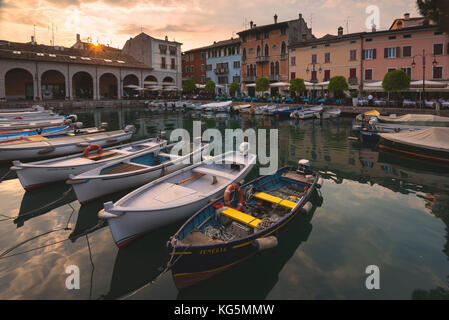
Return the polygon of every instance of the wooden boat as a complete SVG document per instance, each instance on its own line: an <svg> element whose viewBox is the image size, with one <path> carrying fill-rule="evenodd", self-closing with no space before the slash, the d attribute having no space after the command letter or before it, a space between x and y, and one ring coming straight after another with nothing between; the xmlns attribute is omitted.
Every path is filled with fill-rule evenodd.
<svg viewBox="0 0 449 320"><path fill-rule="evenodd" d="M21 138L21 137L38 135L45 136L56 134L60 134L71 130L71 127L68 125L62 125L62 126L34 129L15 130L7 131L0 131L0 141L4 141Z"/></svg>
<svg viewBox="0 0 449 320"><path fill-rule="evenodd" d="M186 288L228 269L257 253L278 246L278 231L285 227L295 216L308 213L313 208L310 199L315 190L323 185L323 180L318 173L310 170L307 160L300 160L300 168L284 167L271 176L262 176L240 187L236 187L240 192L240 200L232 202L227 194L232 188L226 190L224 196L202 208L184 223L176 234L172 236L167 244L169 252L172 257L169 263L175 283L178 289Z"/></svg>
<svg viewBox="0 0 449 320"><path fill-rule="evenodd" d="M291 118L305 120L303 119L308 119L315 118L323 109L323 107L321 106L317 106L313 107L301 110L297 110L291 113L290 116Z"/></svg>
<svg viewBox="0 0 449 320"><path fill-rule="evenodd" d="M341 110L339 109L332 109L330 110L324 110L323 112L319 112L315 114L317 118L321 118L325 119L336 118L340 116L341 114Z"/></svg>
<svg viewBox="0 0 449 320"><path fill-rule="evenodd" d="M292 108L289 106L283 106L285 107L278 108L270 114L277 117L290 117L291 113L294 112L302 112L300 111L304 109L301 107Z"/></svg>
<svg viewBox="0 0 449 320"><path fill-rule="evenodd" d="M115 203L110 202L104 203L104 209L98 213L100 218L107 219L115 243L120 247L125 246L144 234L186 218L205 205L211 200L222 194L228 185L240 181L245 178L256 162L256 155L248 153L247 149L243 152L231 151L177 171L147 184L130 193Z"/></svg>
<svg viewBox="0 0 449 320"><path fill-rule="evenodd" d="M24 189L29 190L37 188L51 183L68 179L71 174L77 175L97 167L103 166L112 162L119 161L131 156L138 155L149 150L157 150L166 145L166 141L155 138L151 138L126 144L116 147L105 148L101 154L78 154L41 161L25 163L18 161L14 161L11 170L16 171L18 177Z"/></svg>
<svg viewBox="0 0 449 320"><path fill-rule="evenodd" d="M10 122L0 123L0 134L2 131L21 130L32 129L36 129L46 127L52 127L61 126L65 124L71 123L72 121L65 118L58 118L60 119L40 120L29 120L21 122Z"/></svg>
<svg viewBox="0 0 449 320"><path fill-rule="evenodd" d="M131 138L135 130L133 126L129 126L124 130L120 130L86 135L74 136L69 136L58 138L49 139L44 137L37 137L23 138L28 141L20 142L7 142L0 144L0 161L21 160L30 159L47 158L82 152L87 146L96 145L103 147L118 144Z"/></svg>
<svg viewBox="0 0 449 320"><path fill-rule="evenodd" d="M173 144L162 149L158 148L139 153L120 161L115 161L82 173L78 175L71 174L67 183L72 185L76 194L78 200L82 205L100 197L133 187L137 187L192 164L191 158L196 155L201 156L201 152L207 147L203 145L197 150L184 156L178 156L169 154L170 150L178 144Z"/></svg>
<svg viewBox="0 0 449 320"><path fill-rule="evenodd" d="M449 128L445 127L429 127L431 128L413 131L405 131L397 133L380 133L379 149L383 151L397 152L411 156L439 162L449 163Z"/></svg>

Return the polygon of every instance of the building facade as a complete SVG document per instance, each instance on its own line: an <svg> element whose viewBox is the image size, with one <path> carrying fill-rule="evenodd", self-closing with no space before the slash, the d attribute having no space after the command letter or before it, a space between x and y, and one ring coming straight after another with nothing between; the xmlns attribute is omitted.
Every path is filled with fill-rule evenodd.
<svg viewBox="0 0 449 320"><path fill-rule="evenodd" d="M301 78L309 82L318 83L329 81L333 76L344 76L353 89L358 89L362 73L362 51L361 46L363 33L343 34L343 28L339 27L337 35L332 35L328 34L321 38L296 43L292 43L289 47L289 70L290 68L289 80L297 78Z"/></svg>
<svg viewBox="0 0 449 320"><path fill-rule="evenodd" d="M241 43L241 53L242 65L241 72L243 84L243 90L251 95L255 94L254 87L247 87L248 84L255 83L258 78L263 77L267 77L272 82L289 81L289 55L288 48L289 44L315 39L310 28L308 26L300 13L298 19L284 22L277 22L278 17L275 15L273 24L258 26L251 21L249 29L239 32Z"/></svg>
<svg viewBox="0 0 449 320"><path fill-rule="evenodd" d="M229 93L228 89L230 84L234 82L240 86L241 80L241 67L240 44L240 39L234 39L232 38L228 40L216 42L206 49L207 54L206 65L206 81L211 80L215 82L218 86L217 89L217 93Z"/></svg>
<svg viewBox="0 0 449 320"><path fill-rule="evenodd" d="M19 43L0 40L0 101L23 100L49 100L58 99L65 100L88 99L92 100L109 99L120 99L137 94L129 85L143 87L147 84L181 88L181 77L180 60L181 44L168 41L154 39L144 34L141 34L135 38L129 40L123 49L112 48L104 45L81 42L78 34L76 43L70 48L58 46L39 45L33 40L28 43ZM153 48L153 43L162 44L176 48L176 51L167 51L165 69L155 61L163 61L161 56Z"/></svg>
<svg viewBox="0 0 449 320"><path fill-rule="evenodd" d="M193 49L182 53L182 79L184 80L190 78L194 80L196 84L206 84L206 48L196 48L198 49Z"/></svg>

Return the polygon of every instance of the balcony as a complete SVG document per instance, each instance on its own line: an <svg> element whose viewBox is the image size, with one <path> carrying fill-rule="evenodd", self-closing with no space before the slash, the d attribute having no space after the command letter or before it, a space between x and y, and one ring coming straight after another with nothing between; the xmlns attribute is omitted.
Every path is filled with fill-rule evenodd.
<svg viewBox="0 0 449 320"><path fill-rule="evenodd" d="M214 68L214 73L217 74L227 74L229 73L229 69L227 68L216 68L215 70Z"/></svg>
<svg viewBox="0 0 449 320"><path fill-rule="evenodd" d="M255 82L257 78L257 76L253 75L245 75L242 78L244 83L245 82Z"/></svg>
<svg viewBox="0 0 449 320"><path fill-rule="evenodd" d="M277 82L281 80L281 78L282 78L280 74L270 74L269 76L268 74L268 79L271 81L277 81Z"/></svg>
<svg viewBox="0 0 449 320"><path fill-rule="evenodd" d="M287 60L288 59L288 55L286 54L281 54L280 56L280 60Z"/></svg>
<svg viewBox="0 0 449 320"><path fill-rule="evenodd" d="M358 79L356 77L354 78L355 77L350 77L348 80L349 85L357 85L358 83Z"/></svg>
<svg viewBox="0 0 449 320"><path fill-rule="evenodd" d="M260 56L256 57L256 63L265 63L269 62L269 56Z"/></svg>

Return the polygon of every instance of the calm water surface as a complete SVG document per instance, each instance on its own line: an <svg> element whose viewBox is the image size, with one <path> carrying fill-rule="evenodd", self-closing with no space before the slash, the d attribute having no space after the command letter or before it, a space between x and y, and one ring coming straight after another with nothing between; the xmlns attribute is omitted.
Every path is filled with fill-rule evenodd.
<svg viewBox="0 0 449 320"><path fill-rule="evenodd" d="M309 158L313 166L321 171L325 180L321 193L323 200L312 216L297 218L287 229L279 246L274 250L260 254L231 270L196 286L180 292L176 289L170 273L160 274L167 262L166 241L180 226L174 225L149 235L130 246L119 250L114 244L108 227L97 223L96 215L105 201L119 199L126 191L80 207L68 186L62 183L26 193L12 173L0 185L0 299L111 299L126 296L141 288L128 298L136 299L407 299L428 297L448 297L449 255L448 229L449 223L449 170L378 152L374 147L364 146L349 140L352 118L325 120L322 124L317 120L298 122L287 120L281 121L243 116L201 120L203 129L210 128L279 128L279 164L296 164L298 159ZM144 110L126 109L115 111L97 109L91 112L76 112L87 127L107 121L111 130L133 123L137 128L135 140L156 136L158 130L170 131L177 128L192 129L192 114L150 114ZM377 265L380 270L380 290L368 291L365 286L365 268L370 265ZM65 268L70 265L78 265L81 276L81 290L67 290ZM249 174L248 180L258 176L258 167ZM0 170L1 175L8 173L9 165L3 165Z"/></svg>

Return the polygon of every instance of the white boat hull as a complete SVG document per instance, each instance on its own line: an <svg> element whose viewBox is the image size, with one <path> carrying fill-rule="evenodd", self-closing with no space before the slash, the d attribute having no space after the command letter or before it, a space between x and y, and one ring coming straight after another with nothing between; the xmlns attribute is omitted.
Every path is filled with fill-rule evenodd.
<svg viewBox="0 0 449 320"><path fill-rule="evenodd" d="M134 175L113 177L113 176L106 177L103 179L86 179L85 183L73 184L73 187L78 200L82 204L84 204L106 195L130 188L140 186L163 176L161 168L153 171L138 173ZM165 174L171 173L186 166L185 164L177 163L166 168Z"/></svg>

